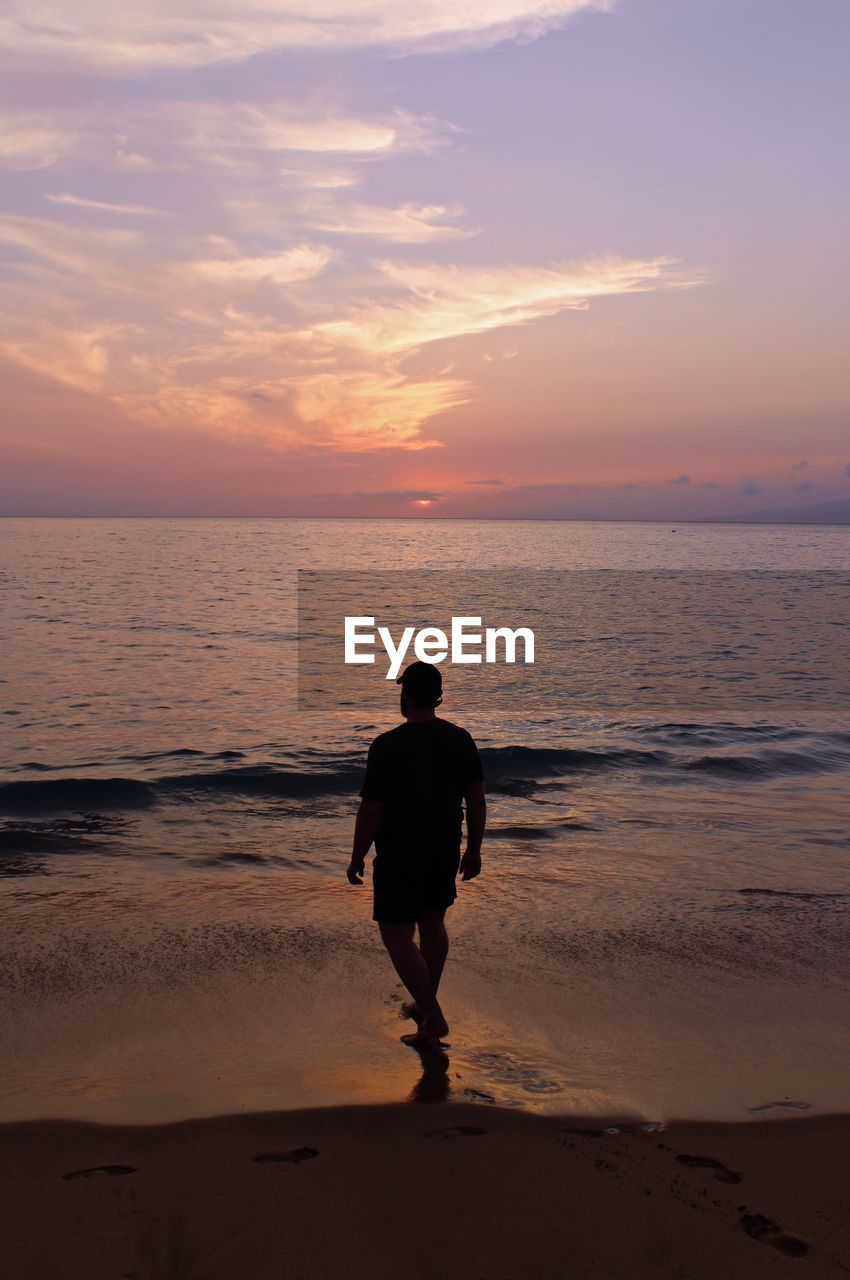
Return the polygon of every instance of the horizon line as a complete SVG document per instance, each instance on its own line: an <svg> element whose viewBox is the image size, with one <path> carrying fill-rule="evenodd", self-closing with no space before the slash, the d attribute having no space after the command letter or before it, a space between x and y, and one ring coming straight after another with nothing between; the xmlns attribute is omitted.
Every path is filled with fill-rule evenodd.
<svg viewBox="0 0 850 1280"><path fill-rule="evenodd" d="M749 518L705 517L687 517L663 519L654 517L512 516L433 516L406 514L400 515L176 515L127 513L106 515L102 514L19 513L10 514L0 512L0 520L167 520L283 520L360 521L393 520L428 524L467 521L483 523L630 523L671 525L676 518L676 525L747 525L758 524L765 527L804 526L811 528L845 528L850 526L850 521L772 520L759 519L759 513L755 512Z"/></svg>

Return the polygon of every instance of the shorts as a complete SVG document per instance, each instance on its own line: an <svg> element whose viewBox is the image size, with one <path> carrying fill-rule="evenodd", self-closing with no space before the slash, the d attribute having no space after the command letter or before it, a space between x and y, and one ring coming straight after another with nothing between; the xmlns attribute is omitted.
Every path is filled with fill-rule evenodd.
<svg viewBox="0 0 850 1280"><path fill-rule="evenodd" d="M456 880L460 859L460 845L446 849L432 850L426 855L393 849L380 849L373 862L373 920L382 923L414 923L427 911L448 909L456 899Z"/></svg>

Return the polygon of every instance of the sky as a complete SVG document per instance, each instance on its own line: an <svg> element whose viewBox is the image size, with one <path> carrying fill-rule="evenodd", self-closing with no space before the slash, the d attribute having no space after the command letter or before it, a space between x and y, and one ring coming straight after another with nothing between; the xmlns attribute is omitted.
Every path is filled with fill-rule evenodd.
<svg viewBox="0 0 850 1280"><path fill-rule="evenodd" d="M42 515L534 517L680 519L735 515L850 496L850 419L848 255L850 6L843 0L316 0L258 0L245 11L217 0L153 0L146 5L69 0L54 8L7 1L0 17L0 514Z"/></svg>

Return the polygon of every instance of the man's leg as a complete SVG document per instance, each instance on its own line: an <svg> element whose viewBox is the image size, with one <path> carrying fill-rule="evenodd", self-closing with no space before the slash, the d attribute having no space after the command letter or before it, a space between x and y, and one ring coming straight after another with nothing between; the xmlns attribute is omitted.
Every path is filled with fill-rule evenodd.
<svg viewBox="0 0 850 1280"><path fill-rule="evenodd" d="M419 948L428 968L434 993L437 992L448 952L449 942L445 924L445 910L430 910L423 913L418 919L419 937Z"/></svg>
<svg viewBox="0 0 850 1280"><path fill-rule="evenodd" d="M448 952L449 942L444 920L445 912L443 908L422 912L417 921L419 932L419 948L428 968L433 990L437 992ZM402 1016L420 1021L422 1016L417 1002L403 1003L401 1010Z"/></svg>
<svg viewBox="0 0 850 1280"><path fill-rule="evenodd" d="M398 975L413 998L420 1013L420 1025L418 1034L425 1038L429 1035L446 1035L448 1028L437 1000L428 966L419 948L414 941L414 924L380 923L379 927L382 939Z"/></svg>

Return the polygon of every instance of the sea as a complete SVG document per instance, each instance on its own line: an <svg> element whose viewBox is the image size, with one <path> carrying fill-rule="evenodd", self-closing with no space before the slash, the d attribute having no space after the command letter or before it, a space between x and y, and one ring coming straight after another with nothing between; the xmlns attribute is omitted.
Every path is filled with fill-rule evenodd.
<svg viewBox="0 0 850 1280"><path fill-rule="evenodd" d="M421 520L219 519L5 519L0 525L0 1120L53 1117L150 1123L203 1115L375 1102L455 1100L657 1125L679 1118L752 1119L850 1110L850 850L850 528L777 525ZM469 729L481 748L489 805L481 877L462 884L447 917L452 944L440 996L451 1028L443 1046L417 1051L402 1044L401 991L371 918L371 886L347 883L354 814L369 742L400 719L396 685L382 678L363 699L344 681L305 685L304 585L343 580L364 591L363 614L398 606L400 582L426 622L435 590L447 610L466 615L475 582L502 596L511 620L537 614L546 639L534 668L495 664L484 673L445 664L442 714Z"/></svg>

